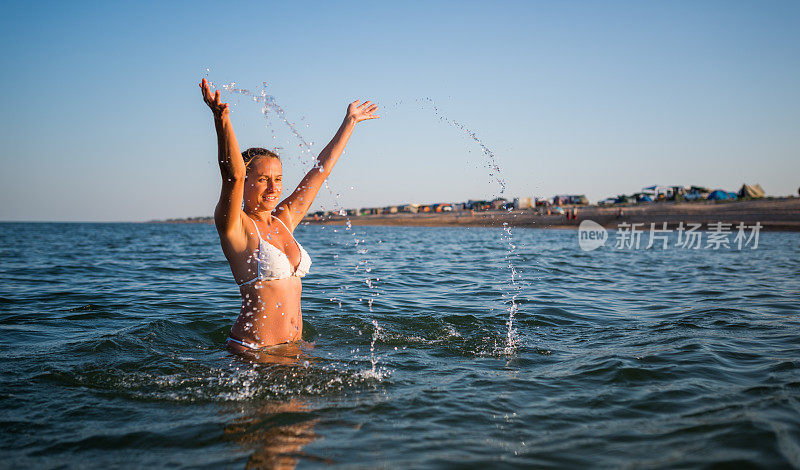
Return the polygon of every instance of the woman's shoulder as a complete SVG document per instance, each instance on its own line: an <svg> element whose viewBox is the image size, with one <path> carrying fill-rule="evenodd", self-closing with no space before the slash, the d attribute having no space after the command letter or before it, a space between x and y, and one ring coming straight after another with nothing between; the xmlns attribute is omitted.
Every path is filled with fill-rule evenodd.
<svg viewBox="0 0 800 470"><path fill-rule="evenodd" d="M293 234L295 226L291 218L288 210L284 207L279 206L274 209L271 215L281 223L289 232Z"/></svg>
<svg viewBox="0 0 800 470"><path fill-rule="evenodd" d="M247 249L251 238L256 238L256 234L254 227L257 231L257 226L255 226L255 222L250 219L245 212L240 210L234 219L238 222L226 227L217 224L217 229L223 248L227 247L237 251L243 251Z"/></svg>

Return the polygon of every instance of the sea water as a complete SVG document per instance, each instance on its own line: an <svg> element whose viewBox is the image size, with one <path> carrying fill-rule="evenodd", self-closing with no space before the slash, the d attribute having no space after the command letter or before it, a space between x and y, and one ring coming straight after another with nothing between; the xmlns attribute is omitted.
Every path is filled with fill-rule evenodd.
<svg viewBox="0 0 800 470"><path fill-rule="evenodd" d="M1 223L0 228L0 430L0 460L4 467L232 467L277 465L409 468L422 466L595 467L693 468L713 463L774 468L800 466L800 318L800 233L762 233L756 250L579 250L576 231L514 229L514 264L524 280L516 299L517 346L513 355L503 354L509 311L507 250L497 239L497 229L467 228L352 227L358 238L370 240L371 275L381 280L381 294L371 306L358 300L371 296L363 273L337 267L356 265L362 257L353 246L353 234L341 228L301 225L295 233L315 262L303 282L304 336L314 347L294 365L253 364L227 353L223 343L239 310L239 295L212 225ZM348 288L341 306L329 299L343 286Z"/></svg>

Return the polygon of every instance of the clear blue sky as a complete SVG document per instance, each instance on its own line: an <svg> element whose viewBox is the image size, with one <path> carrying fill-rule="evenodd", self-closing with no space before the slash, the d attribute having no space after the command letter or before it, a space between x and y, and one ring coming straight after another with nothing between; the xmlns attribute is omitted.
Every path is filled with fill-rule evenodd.
<svg viewBox="0 0 800 470"><path fill-rule="evenodd" d="M263 82L318 152L339 125L348 101L368 97L382 105L381 119L360 124L330 181L340 207L462 200L496 195L500 187L489 179L480 148L458 130L438 120L425 103L430 97L448 117L467 124L496 154L508 187L505 196L550 196L563 193L585 193L593 201L653 184L696 184L735 190L744 182L759 183L772 195L796 194L800 180L800 2L673 1L427 2L6 2L0 23L3 112L0 116L1 220L143 220L211 214L220 188L211 115L201 100L197 84L209 67L211 80L254 88ZM255 104L229 96L241 146L282 147L287 192L306 168L299 163L297 141L275 120L275 140ZM317 204L331 209L334 197L323 189Z"/></svg>

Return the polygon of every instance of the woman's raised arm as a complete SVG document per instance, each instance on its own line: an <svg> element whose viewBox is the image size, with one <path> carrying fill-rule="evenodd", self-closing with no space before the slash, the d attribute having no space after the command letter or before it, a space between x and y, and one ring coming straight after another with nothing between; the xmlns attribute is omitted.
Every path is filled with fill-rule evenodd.
<svg viewBox="0 0 800 470"><path fill-rule="evenodd" d="M241 215L246 169L231 122L228 104L220 102L220 93L219 89L212 95L207 79L203 79L200 85L203 95L203 99L212 111L218 140L218 161L222 178L222 185L220 197L214 213L216 226L222 240L229 243L244 240L243 235Z"/></svg>
<svg viewBox="0 0 800 470"><path fill-rule="evenodd" d="M333 138L320 153L314 166L301 181L296 190L278 206L279 216L283 216L284 220L288 219L292 230L299 224L308 211L324 181L330 174L339 157L343 151L357 123L366 120L380 118L374 114L379 107L368 100L362 104L359 99L349 104L347 112L343 122Z"/></svg>

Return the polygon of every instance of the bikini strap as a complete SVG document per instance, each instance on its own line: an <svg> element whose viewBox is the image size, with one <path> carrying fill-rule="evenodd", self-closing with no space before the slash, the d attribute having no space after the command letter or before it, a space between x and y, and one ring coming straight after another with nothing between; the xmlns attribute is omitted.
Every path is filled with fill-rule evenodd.
<svg viewBox="0 0 800 470"><path fill-rule="evenodd" d="M259 240L261 240L260 233L256 222L253 218L248 215L248 216L254 224Z"/></svg>
<svg viewBox="0 0 800 470"><path fill-rule="evenodd" d="M285 227L292 237L293 238L294 238L292 232L284 222L279 218L273 215L271 216L274 217L276 219Z"/></svg>
<svg viewBox="0 0 800 470"><path fill-rule="evenodd" d="M293 238L294 238L292 232L284 222L279 218L271 214L270 213L271 217L272 217L276 219L285 227L292 237ZM253 218L248 215L248 219L249 217L253 222L259 239L261 239L259 230L256 222Z"/></svg>
<svg viewBox="0 0 800 470"><path fill-rule="evenodd" d="M254 224L258 238L258 242L254 256L256 263L256 277L248 281L241 283L237 283L239 287L250 284L257 281L259 278L260 268L260 250L262 238L260 236L260 232L256 222L253 218L246 214ZM257 256L255 253L259 253Z"/></svg>

